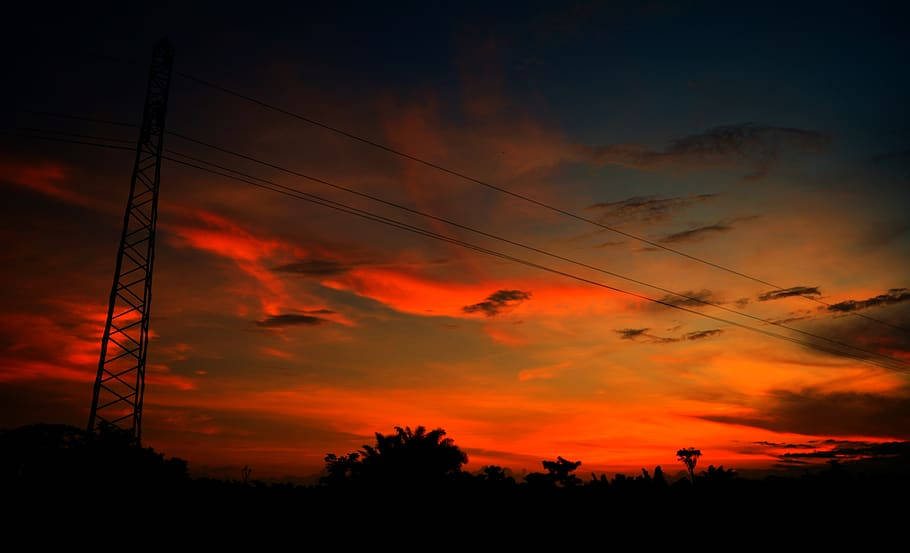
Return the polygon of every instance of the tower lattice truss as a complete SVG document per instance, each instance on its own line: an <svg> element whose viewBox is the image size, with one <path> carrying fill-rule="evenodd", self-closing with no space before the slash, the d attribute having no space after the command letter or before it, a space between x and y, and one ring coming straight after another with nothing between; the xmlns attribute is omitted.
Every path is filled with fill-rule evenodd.
<svg viewBox="0 0 910 553"><path fill-rule="evenodd" d="M140 439L148 341L157 213L161 162L169 86L173 60L173 49L165 39L156 45L150 70L145 105L117 259L107 318L101 344L101 353L94 388L88 431L117 429L127 432L137 443Z"/></svg>

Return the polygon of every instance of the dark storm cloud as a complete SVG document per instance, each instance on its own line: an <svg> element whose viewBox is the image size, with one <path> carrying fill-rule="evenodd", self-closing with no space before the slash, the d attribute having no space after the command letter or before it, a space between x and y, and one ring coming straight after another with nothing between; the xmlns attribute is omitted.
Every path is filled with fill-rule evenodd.
<svg viewBox="0 0 910 553"><path fill-rule="evenodd" d="M754 416L704 415L699 418L715 422L749 426L773 431L812 435L891 437L905 439L910 437L910 389L906 388L893 395L868 392L823 392L813 389L807 389L797 392L778 390L771 393L763 405L759 406L759 414Z"/></svg>
<svg viewBox="0 0 910 553"><path fill-rule="evenodd" d="M495 316L505 309L517 305L522 302L528 300L531 296L530 292L518 290L500 290L488 296L485 301L476 304L465 306L462 308L465 313L482 313L488 317Z"/></svg>
<svg viewBox="0 0 910 553"><path fill-rule="evenodd" d="M682 197L660 198L653 196L640 196L614 202L606 202L594 204L586 209L598 211L598 219L602 222L615 223L629 221L652 221L668 219L674 213L692 205L714 199L718 194L700 194Z"/></svg>
<svg viewBox="0 0 910 553"><path fill-rule="evenodd" d="M675 306L694 307L704 306L706 302L710 302L714 296L713 292L707 289L704 289L698 292L690 290L677 295L668 294L659 299L661 302ZM656 304L656 308L660 308L660 304Z"/></svg>
<svg viewBox="0 0 910 553"><path fill-rule="evenodd" d="M294 314L282 314L270 316L263 320L254 322L257 326L265 328L280 328L294 326L314 326L329 322L329 320L315 315L326 315L333 314L333 311L325 309L307 311L302 314L298 313Z"/></svg>
<svg viewBox="0 0 910 553"><path fill-rule="evenodd" d="M591 149L590 154L596 162L646 170L681 168L730 167L740 165L751 166L752 173L744 177L750 180L756 180L764 177L783 154L815 153L822 150L831 142L827 136L816 131L792 128L755 125L750 122L712 128L702 133L690 135L673 141L663 150L652 150L644 146L635 144L617 144Z"/></svg>
<svg viewBox="0 0 910 553"><path fill-rule="evenodd" d="M801 296L820 295L819 287L796 286L790 288L778 290L774 290L762 293L757 296L758 301L767 301L796 296Z"/></svg>
<svg viewBox="0 0 910 553"><path fill-rule="evenodd" d="M910 290L903 288L895 288L887 290L887 293L863 300L848 300L828 306L828 311L843 312L848 312L884 305L889 305L910 300Z"/></svg>
<svg viewBox="0 0 910 553"><path fill-rule="evenodd" d="M291 263L274 268L274 272L281 272L320 277L338 275L348 271L350 267L337 261L322 259L308 259L301 261Z"/></svg>

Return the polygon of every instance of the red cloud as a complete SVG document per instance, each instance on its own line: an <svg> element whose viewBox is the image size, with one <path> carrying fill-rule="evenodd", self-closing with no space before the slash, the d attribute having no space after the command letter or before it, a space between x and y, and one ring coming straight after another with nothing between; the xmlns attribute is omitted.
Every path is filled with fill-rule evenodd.
<svg viewBox="0 0 910 553"><path fill-rule="evenodd" d="M8 182L21 187L29 189L68 203L84 206L91 206L92 202L87 198L70 189L66 185L66 174L62 165L46 162L33 165L11 162L0 162L0 181Z"/></svg>
<svg viewBox="0 0 910 553"><path fill-rule="evenodd" d="M82 381L90 381L94 376L100 353L100 341L106 311L99 307L97 311L88 312L86 306L79 306L72 311L66 312L66 303L56 306L61 310L52 316L35 314L9 313L0 316L0 335L9 343L0 368L0 380L5 381L45 378Z"/></svg>
<svg viewBox="0 0 910 553"><path fill-rule="evenodd" d="M0 338L9 344L0 359L0 382L8 382L38 379L50 379L88 383L94 381L100 354L100 344L107 313L106 306L69 300L56 300L50 303L53 315L14 313L0 315ZM195 389L195 384L192 379L171 373L169 367L162 365L149 365L146 383L184 390Z"/></svg>
<svg viewBox="0 0 910 553"><path fill-rule="evenodd" d="M170 230L176 235L178 245L195 248L228 259L256 283L252 288L240 286L243 291L258 298L264 315L278 315L291 311L303 311L326 308L319 299L311 298L309 302L300 301L299 295L292 295L282 277L272 269L277 266L306 257L308 252L292 242L260 233L255 233L224 217L201 210L193 211L181 210L192 217L183 223L171 226ZM346 324L351 323L341 315L335 313L326 315L327 319Z"/></svg>

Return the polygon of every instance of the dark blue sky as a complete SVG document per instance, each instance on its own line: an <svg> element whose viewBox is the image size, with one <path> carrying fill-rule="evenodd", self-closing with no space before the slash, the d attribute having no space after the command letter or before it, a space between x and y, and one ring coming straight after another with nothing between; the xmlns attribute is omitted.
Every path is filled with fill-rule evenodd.
<svg viewBox="0 0 910 553"><path fill-rule="evenodd" d="M16 87L4 92L19 100L59 102L80 91L110 103L98 93L107 90L114 99L133 90L122 69L92 60L93 52L145 61L152 42L168 35L177 47L178 67L252 90L262 85L263 71L275 63L291 63L299 77L321 88L359 90L394 89L405 95L458 88L464 71L495 71L515 103L542 107L565 128L594 143L617 141L661 141L716 125L752 121L773 125L818 128L829 132L850 131L867 138L864 150L900 148L907 138L908 118L904 100L908 93L906 11L899 3L724 3L583 3L568 7L561 3L343 3L321 5L271 6L238 9L216 4L188 7L180 3L162 6L157 12L119 4L98 10L64 7L58 13L42 8L7 20L16 22L12 31Z"/></svg>

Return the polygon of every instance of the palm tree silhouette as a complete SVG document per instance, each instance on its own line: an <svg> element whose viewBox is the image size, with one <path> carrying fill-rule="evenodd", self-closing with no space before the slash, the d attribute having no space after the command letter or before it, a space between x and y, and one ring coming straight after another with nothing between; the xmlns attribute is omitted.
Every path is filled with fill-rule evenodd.
<svg viewBox="0 0 910 553"><path fill-rule="evenodd" d="M466 455L440 427L429 432L421 425L413 430L409 427L395 427L395 433L386 435L376 432L376 445L366 445L358 452L341 456L330 454L325 457L328 477L322 480L327 483L340 483L347 480L378 484L395 484L412 485L439 482L452 474L460 472L461 468L468 460Z"/></svg>
<svg viewBox="0 0 910 553"><path fill-rule="evenodd" d="M687 468L693 483L695 482L695 477L694 470L697 463L697 460L702 454L700 450L691 447L689 448L685 448L679 449L676 453L678 460L685 464Z"/></svg>

